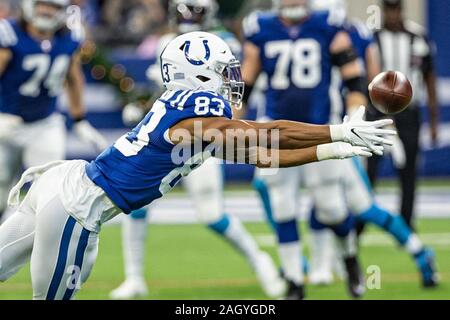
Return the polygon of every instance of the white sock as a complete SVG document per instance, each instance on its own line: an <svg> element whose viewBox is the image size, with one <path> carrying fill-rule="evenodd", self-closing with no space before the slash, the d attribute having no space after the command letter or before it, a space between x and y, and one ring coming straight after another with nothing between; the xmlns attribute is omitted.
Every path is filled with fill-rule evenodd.
<svg viewBox="0 0 450 320"><path fill-rule="evenodd" d="M406 250L412 255L415 255L419 253L419 252L423 250L423 244L419 237L415 234L411 234L407 241L405 245Z"/></svg>
<svg viewBox="0 0 450 320"><path fill-rule="evenodd" d="M328 229L322 230L311 230L311 244L311 273L332 273L332 264L334 245L334 235L332 231Z"/></svg>
<svg viewBox="0 0 450 320"><path fill-rule="evenodd" d="M334 235L333 236L333 249L331 261L332 261L332 269L335 276L339 279L344 280L347 276L343 260L342 250L340 242L338 238Z"/></svg>
<svg viewBox="0 0 450 320"><path fill-rule="evenodd" d="M279 243L279 253L282 266L285 277L289 280L294 282L296 285L300 285L304 283L303 264L301 252L301 246L300 241L296 241L298 242L294 242L283 244Z"/></svg>
<svg viewBox="0 0 450 320"><path fill-rule="evenodd" d="M258 255L261 252L256 242L249 232L245 228L241 221L237 218L232 216L228 216L230 223L224 234L224 235L249 261L249 262L253 268L256 263Z"/></svg>
<svg viewBox="0 0 450 320"><path fill-rule="evenodd" d="M126 216L123 222L122 229L122 241L125 270L126 280L137 280L139 281L144 280L144 271L145 248L145 244L148 228L146 219L135 219L130 216Z"/></svg>
<svg viewBox="0 0 450 320"><path fill-rule="evenodd" d="M339 247L342 254L343 258L352 257L356 256L358 251L357 240L356 232L353 229L345 238L337 237L337 241L338 247Z"/></svg>

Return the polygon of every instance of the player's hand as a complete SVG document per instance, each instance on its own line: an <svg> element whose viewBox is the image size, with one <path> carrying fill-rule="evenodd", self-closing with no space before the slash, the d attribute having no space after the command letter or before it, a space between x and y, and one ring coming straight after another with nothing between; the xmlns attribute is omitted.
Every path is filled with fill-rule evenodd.
<svg viewBox="0 0 450 320"><path fill-rule="evenodd" d="M23 119L20 117L13 115L5 113L0 113L0 139L11 133L11 130L13 130L23 124Z"/></svg>
<svg viewBox="0 0 450 320"><path fill-rule="evenodd" d="M85 142L90 144L95 147L98 152L105 150L108 146L108 143L101 133L96 129L86 120L83 120L75 123L73 128L76 134Z"/></svg>
<svg viewBox="0 0 450 320"><path fill-rule="evenodd" d="M134 103L130 103L125 106L122 112L122 119L125 125L128 126L134 126L138 124L143 118L145 114L144 115L144 110L138 105Z"/></svg>
<svg viewBox="0 0 450 320"><path fill-rule="evenodd" d="M371 157L372 155L371 150L366 147L354 146L348 143L342 142L336 142L334 143L321 145L317 146L317 159L320 161L335 159L345 159L354 157L358 156Z"/></svg>
<svg viewBox="0 0 450 320"><path fill-rule="evenodd" d="M383 145L392 146L393 142L385 137L393 136L398 133L394 130L384 129L384 127L394 124L392 119L385 119L371 122L371 121L364 121L365 107L361 106L351 117L345 117L343 125L330 126L332 141L341 141L349 143L354 146L366 147L373 153L381 156L384 150Z"/></svg>

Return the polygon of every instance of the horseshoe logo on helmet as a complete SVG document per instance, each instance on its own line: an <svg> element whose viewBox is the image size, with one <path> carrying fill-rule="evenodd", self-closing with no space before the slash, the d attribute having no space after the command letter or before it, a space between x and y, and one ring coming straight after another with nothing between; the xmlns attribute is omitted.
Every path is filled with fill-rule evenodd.
<svg viewBox="0 0 450 320"><path fill-rule="evenodd" d="M191 58L189 54L190 47L191 43L191 41L186 41L184 48L184 51L186 59L192 64L198 66L200 66L204 64L204 61L202 60L196 60ZM211 53L210 48L208 44L208 40L203 40L203 44L205 48L205 55L204 60L207 61L209 60Z"/></svg>

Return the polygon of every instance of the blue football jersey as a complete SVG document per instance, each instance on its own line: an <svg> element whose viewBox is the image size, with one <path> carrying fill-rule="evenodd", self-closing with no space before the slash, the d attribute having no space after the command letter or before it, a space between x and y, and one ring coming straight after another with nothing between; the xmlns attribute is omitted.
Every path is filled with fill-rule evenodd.
<svg viewBox="0 0 450 320"><path fill-rule="evenodd" d="M352 19L345 22L345 29L348 33L352 41L354 49L360 61L367 67L367 50L375 41L372 33L365 25L362 21ZM332 107L331 115L332 113L331 122L333 123L337 123L341 121L346 112L345 88L339 73L339 75L333 77L332 88L331 100Z"/></svg>
<svg viewBox="0 0 450 320"><path fill-rule="evenodd" d="M289 27L283 24L275 12L271 12L251 14L244 22L244 31L247 40L257 46L260 50L260 57L262 69L269 77L268 88L266 92L266 116L272 119L283 119L320 124L328 123L330 116L330 101L329 90L331 83L331 72L333 67L331 62L330 47L333 40L338 32L345 30L343 25L345 18L325 12L312 13L304 22Z"/></svg>
<svg viewBox="0 0 450 320"><path fill-rule="evenodd" d="M135 129L122 137L111 147L104 152L94 161L87 165L86 171L91 180L104 190L110 199L126 214L143 207L161 197L175 186L183 176L187 176L190 172L196 168L213 153L206 145L201 144L200 148L195 144L187 149L176 146L169 140L168 135L169 129L181 121L189 118L210 117L219 117L232 118L232 112L230 104L221 96L214 92L198 91L167 91L154 105L152 109Z"/></svg>
<svg viewBox="0 0 450 320"><path fill-rule="evenodd" d="M352 19L347 22L345 26L347 31L350 36L355 50L357 54L362 60L365 64L367 63L366 58L366 54L367 50L371 45L375 43L374 39L373 34L362 21Z"/></svg>
<svg viewBox="0 0 450 320"><path fill-rule="evenodd" d="M82 39L79 35L68 30L63 30L57 33L51 41L39 41L31 37L24 29L21 23L16 20L0 20L0 48L5 48L11 50L12 58L6 69L0 77L0 112L21 116L25 122L31 122L46 118L55 111L57 97L61 92L73 55L80 47Z"/></svg>

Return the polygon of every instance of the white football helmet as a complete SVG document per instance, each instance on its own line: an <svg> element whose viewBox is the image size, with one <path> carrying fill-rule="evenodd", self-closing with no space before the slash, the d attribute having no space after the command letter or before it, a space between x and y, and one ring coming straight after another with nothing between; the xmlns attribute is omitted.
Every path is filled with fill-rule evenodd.
<svg viewBox="0 0 450 320"><path fill-rule="evenodd" d="M169 4L169 23L180 33L184 33L198 31L206 31L214 26L216 22L215 18L219 8L216 0L171 0Z"/></svg>
<svg viewBox="0 0 450 320"><path fill-rule="evenodd" d="M63 27L66 22L67 18L67 9L70 4L70 0L22 0L22 5L23 17L26 21L34 26L38 29L44 31L55 31ZM36 5L40 3L48 4L57 8L57 13L53 16L41 15L36 12Z"/></svg>
<svg viewBox="0 0 450 320"><path fill-rule="evenodd" d="M164 85L168 90L199 90L212 91L220 94L236 108L241 108L245 85L242 79L240 66L240 62L235 58L226 42L217 36L206 32L192 32L186 34L180 35L169 43L161 54L161 72Z"/></svg>
<svg viewBox="0 0 450 320"><path fill-rule="evenodd" d="M300 20L306 17L310 14L309 0L272 0L273 8L282 18L284 18L295 21Z"/></svg>

